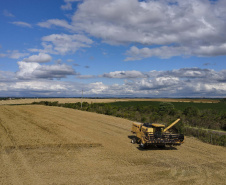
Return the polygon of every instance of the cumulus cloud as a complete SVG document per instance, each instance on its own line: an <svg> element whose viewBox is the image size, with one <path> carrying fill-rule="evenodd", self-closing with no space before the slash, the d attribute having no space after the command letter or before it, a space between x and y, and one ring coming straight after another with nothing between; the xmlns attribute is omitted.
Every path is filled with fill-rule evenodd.
<svg viewBox="0 0 226 185"><path fill-rule="evenodd" d="M61 6L61 9L64 10L72 10L72 6L71 3L66 3L66 4Z"/></svg>
<svg viewBox="0 0 226 185"><path fill-rule="evenodd" d="M93 41L85 36L81 35L73 34L75 35L59 34L53 34L42 38L43 41L52 43L54 46L54 50L58 52L58 53L63 55L69 52L73 52L72 53L76 52L79 48L90 47L90 43L91 45L93 42Z"/></svg>
<svg viewBox="0 0 226 185"><path fill-rule="evenodd" d="M189 81L196 81L200 83L217 83L226 82L226 70L222 70L218 72L214 70L210 69L192 68L180 68L182 69L178 69L169 71L159 71L157 74L155 71L155 77L164 76L170 76L174 77L179 78L182 80ZM151 71L149 75L152 76L152 72Z"/></svg>
<svg viewBox="0 0 226 185"><path fill-rule="evenodd" d="M189 48L183 47L171 47L165 46L157 48L151 49L147 48L147 47L140 49L135 46L132 46L125 54L129 56L124 60L127 61L136 60L140 60L145 58L154 57L159 57L165 59L170 58L174 56L178 56L182 55L187 56L190 54Z"/></svg>
<svg viewBox="0 0 226 185"><path fill-rule="evenodd" d="M146 76L146 75L139 71L132 70L134 71L117 71L103 74L102 76L101 74L101 77L108 78L119 78L123 79L134 78L145 78Z"/></svg>
<svg viewBox="0 0 226 185"><path fill-rule="evenodd" d="M64 78L68 75L74 75L76 74L74 70L71 67L64 64L52 65L41 65L38 63L30 63L22 61L21 61L19 62L18 63L19 67L19 71L16 74L19 79L29 79L42 78L49 79L58 78L56 79Z"/></svg>
<svg viewBox="0 0 226 185"><path fill-rule="evenodd" d="M76 73L69 66L63 65L55 65L47 66L36 63L18 62L20 69L17 73L7 72L0 71L0 95L14 95L23 96L27 95L52 96L81 96L81 92L83 88L85 96L110 96L121 97L125 96L138 97L210 97L225 97L226 91L226 70L218 71L208 69L194 68L184 68L166 71L160 71L140 72L145 78L129 78L122 77L125 83L115 84L106 84L101 81L103 74L99 80L93 83L85 83L85 84L74 82L70 82L54 80L53 78L61 78L67 75L73 75ZM110 78L117 78L121 75L114 75ZM86 76L78 75L79 79ZM90 76L86 77L90 79ZM105 78L109 78L106 75Z"/></svg>
<svg viewBox="0 0 226 185"><path fill-rule="evenodd" d="M9 83L4 83L0 84L0 96L10 96L27 97L31 97L38 96L36 97L45 96L50 97L48 96L57 97L62 96L67 93L64 92L69 89L69 85L66 84L68 83L63 82L48 80L38 79L34 80L24 81L26 80L20 81L22 80Z"/></svg>
<svg viewBox="0 0 226 185"><path fill-rule="evenodd" d="M226 44L221 44L223 45L211 46L201 46L193 48L189 48L188 46L175 46L177 47L171 46L164 46L156 48L151 49L146 47L140 49L135 46L132 46L125 54L129 56L124 61L139 60L146 58L153 57L158 57L163 59L167 59L172 57L175 56L197 56L201 57L210 56L216 56L225 55L226 53Z"/></svg>
<svg viewBox="0 0 226 185"><path fill-rule="evenodd" d="M28 62L43 63L50 62L52 59L53 58L49 55L45 53L40 53L37 55L33 55L27 58L24 58L23 61Z"/></svg>
<svg viewBox="0 0 226 185"><path fill-rule="evenodd" d="M62 63L62 59L58 59L54 61L56 64L61 64Z"/></svg>
<svg viewBox="0 0 226 185"><path fill-rule="evenodd" d="M0 83L5 82L11 82L16 80L16 78L15 73L7 71L1 71L0 69Z"/></svg>
<svg viewBox="0 0 226 185"><path fill-rule="evenodd" d="M111 72L107 74L101 75L98 77L113 78L121 78L125 79L125 83L122 85L118 85L115 87L120 87L118 93L122 95L140 96L144 96L175 97L189 97L212 96L212 97L223 96L226 92L226 69L218 72L214 70L209 69L193 68L183 68L179 69L165 71L158 71L142 72L136 71L137 75L127 75L129 71L124 71L122 76L120 72ZM109 86L108 91L109 89L111 89Z"/></svg>
<svg viewBox="0 0 226 185"><path fill-rule="evenodd" d="M42 45L44 49L33 49L35 48L29 49L29 51L34 52L38 52L47 53L64 55L67 54L74 53L78 50L82 48L86 48L91 46L90 45L94 42L92 40L85 36L80 34L75 34L71 35L65 34L54 34L50 35L42 37Z"/></svg>
<svg viewBox="0 0 226 185"><path fill-rule="evenodd" d="M67 4L61 6L61 9L64 10L72 10L72 3L75 2L82 1L80 0L65 0L63 1Z"/></svg>
<svg viewBox="0 0 226 185"><path fill-rule="evenodd" d="M17 50L8 50L6 55L4 56L6 56L13 59L18 59L26 56L30 54L28 53L24 53L20 52Z"/></svg>
<svg viewBox="0 0 226 185"><path fill-rule="evenodd" d="M14 89L23 90L27 90L29 89L31 91L40 91L41 94L45 94L47 92L62 91L66 90L66 88L64 84L51 82L47 81L22 81L24 82L19 82L15 83L14 88Z"/></svg>
<svg viewBox="0 0 226 185"><path fill-rule="evenodd" d="M138 43L146 46L142 48L133 46L125 53L129 56L124 60L128 61L133 60L139 60L151 57L169 58L175 56L217 56L226 54L226 38L223 36L226 28L226 7L224 1L221 0L213 2L209 0L199 0L189 1L169 0L165 1L161 0L153 1L123 0L125 1L115 0L106 0L102 1L96 0L86 0L81 2L73 16L70 25L66 20L54 19L50 19L44 22L38 23L39 26L49 28L56 26L62 27L72 32L84 32L92 36L102 39L102 41L112 45ZM65 0L65 4L61 8L65 10L72 9L71 3L80 0ZM45 48L51 47L49 44L43 43Z"/></svg>
<svg viewBox="0 0 226 185"><path fill-rule="evenodd" d="M28 23L20 21L15 21L17 22L12 22L12 24L19 26L25 27L32 28L32 25Z"/></svg>
<svg viewBox="0 0 226 185"><path fill-rule="evenodd" d="M140 49L134 46L126 53L130 56L125 60L135 60L155 56L163 58L169 58L175 56L185 55L192 56L211 56L226 55L226 46L225 48L226 38L223 36L226 28L226 7L225 2L221 0L212 2L208 0L181 1L177 0L169 0L165 1L161 0L153 1L123 0L125 1L115 0L106 0L102 1L96 0L88 0L81 2L72 19L73 31L84 31L92 36L97 37L110 44L125 44L136 43L146 45L146 47ZM151 48L147 46L156 46Z"/></svg>
<svg viewBox="0 0 226 185"><path fill-rule="evenodd" d="M57 26L69 29L72 29L72 26L68 24L68 22L64 20L56 19L50 19L44 22L39 22L37 25L41 27L47 28L51 28L53 26Z"/></svg>
<svg viewBox="0 0 226 185"><path fill-rule="evenodd" d="M85 93L92 94L102 94L106 93L105 90L106 92L108 88L109 87L101 82L97 82L89 84L89 88L88 86L89 90Z"/></svg>
<svg viewBox="0 0 226 185"><path fill-rule="evenodd" d="M122 96L135 96L140 97L144 96L151 97L206 97L204 96L220 97L224 96L226 92L226 70L218 71L213 70L209 69L193 68L183 68L179 69L164 71L151 71L147 72L133 71L117 71L103 74L103 75L94 76L90 75L80 75L77 77L82 79L93 78L108 78L123 79L125 84L116 84L108 85L105 89L101 91L103 95Z"/></svg>
<svg viewBox="0 0 226 185"><path fill-rule="evenodd" d="M175 86L176 88L178 84L179 86L180 81L179 78L173 77L166 77L162 76L164 77L159 77L151 79L147 79L137 80L135 81L134 85L140 89L138 90L156 90L160 91L174 90Z"/></svg>

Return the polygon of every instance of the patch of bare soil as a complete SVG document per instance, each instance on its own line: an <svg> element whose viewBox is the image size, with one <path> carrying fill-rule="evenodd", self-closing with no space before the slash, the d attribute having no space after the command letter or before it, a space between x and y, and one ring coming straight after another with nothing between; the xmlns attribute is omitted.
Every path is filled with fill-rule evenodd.
<svg viewBox="0 0 226 185"><path fill-rule="evenodd" d="M0 184L170 184L225 184L226 180L226 148L203 143L193 138L185 138L185 144L172 149L164 149L150 148L146 150L140 150L138 145L131 144L129 139L132 122L124 119L93 113L57 107L51 107L36 105L23 105L19 106L0 106Z"/></svg>

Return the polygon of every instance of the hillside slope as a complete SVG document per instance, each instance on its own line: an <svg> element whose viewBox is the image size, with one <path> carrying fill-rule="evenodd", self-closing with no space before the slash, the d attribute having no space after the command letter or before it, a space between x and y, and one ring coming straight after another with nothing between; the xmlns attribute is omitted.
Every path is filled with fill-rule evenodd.
<svg viewBox="0 0 226 185"><path fill-rule="evenodd" d="M193 138L185 138L185 144L171 150L167 149L163 150L159 150L154 148L147 150L139 150L138 145L131 144L128 136L131 135L130 130L132 122L128 120L99 114L57 107L50 107L35 105L31 105L9 106L5 105L0 107L0 184L167 184L224 184L226 181L226 148L203 143Z"/></svg>

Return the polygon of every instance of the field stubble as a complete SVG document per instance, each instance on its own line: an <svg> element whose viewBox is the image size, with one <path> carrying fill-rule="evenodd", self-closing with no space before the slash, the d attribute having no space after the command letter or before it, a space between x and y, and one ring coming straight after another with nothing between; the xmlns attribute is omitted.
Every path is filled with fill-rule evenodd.
<svg viewBox="0 0 226 185"><path fill-rule="evenodd" d="M164 184L168 183L175 184L224 184L226 181L226 148L203 143L193 138L186 137L183 145L173 149L159 150L154 148L146 150L140 150L137 145L130 144L129 134L130 136L131 121L114 117L76 110L57 107L49 107L37 105L32 105L10 106L0 106L0 184Z"/></svg>

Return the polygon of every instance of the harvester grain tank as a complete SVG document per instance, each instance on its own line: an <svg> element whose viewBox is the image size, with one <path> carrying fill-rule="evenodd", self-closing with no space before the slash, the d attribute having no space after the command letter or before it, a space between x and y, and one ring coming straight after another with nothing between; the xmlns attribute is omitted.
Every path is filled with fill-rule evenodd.
<svg viewBox="0 0 226 185"><path fill-rule="evenodd" d="M161 148L161 147L177 145L181 145L183 143L184 139L184 135L182 134L174 134L168 131L168 130L180 121L180 119L178 119L175 121L167 127L165 129L165 125L164 124L154 123L141 123L135 122L132 124L132 128L131 132L136 135L132 138L131 142L134 144L136 143L140 143L140 147L144 148L148 146L149 145L156 146Z"/></svg>

